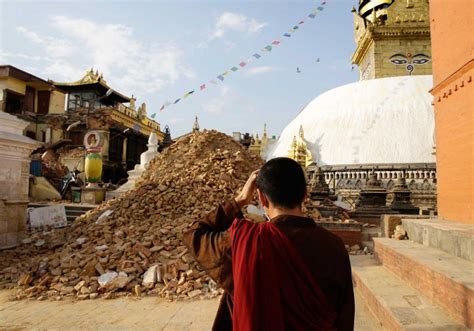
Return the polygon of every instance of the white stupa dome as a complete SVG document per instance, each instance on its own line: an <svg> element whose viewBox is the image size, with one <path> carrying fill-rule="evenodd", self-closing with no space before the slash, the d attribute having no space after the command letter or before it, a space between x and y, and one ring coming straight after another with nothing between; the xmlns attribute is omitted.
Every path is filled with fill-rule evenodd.
<svg viewBox="0 0 474 331"><path fill-rule="evenodd" d="M401 163L427 163L436 162L433 154L434 138L434 112L431 104L432 98L428 91L432 88L432 75L419 75L366 80L341 86L328 91L313 99L288 125L283 131L278 141L269 149L265 159L281 156L287 156L294 136L298 136L299 128L303 126L305 139L314 161L321 165Z"/></svg>

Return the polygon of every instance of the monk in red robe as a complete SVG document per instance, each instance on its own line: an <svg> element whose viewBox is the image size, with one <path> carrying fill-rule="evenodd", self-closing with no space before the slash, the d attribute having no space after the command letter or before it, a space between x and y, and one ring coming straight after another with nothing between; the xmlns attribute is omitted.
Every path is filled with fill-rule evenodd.
<svg viewBox="0 0 474 331"><path fill-rule="evenodd" d="M304 172L298 163L288 158L277 158L269 161L258 171L253 172L239 195L219 206L204 218L195 223L189 231L184 234L184 241L202 268L225 290L212 330L263 331L296 330L353 330L354 320L354 298L349 257L341 239L319 226L311 219L304 216L301 208L306 195L306 182ZM252 200L256 191L269 221L262 223L254 223L244 218L241 209Z"/></svg>

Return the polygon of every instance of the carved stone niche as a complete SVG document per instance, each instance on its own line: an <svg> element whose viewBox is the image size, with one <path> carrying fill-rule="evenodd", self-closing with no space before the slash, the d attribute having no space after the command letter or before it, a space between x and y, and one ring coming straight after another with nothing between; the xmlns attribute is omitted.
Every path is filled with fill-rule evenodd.
<svg viewBox="0 0 474 331"><path fill-rule="evenodd" d="M16 246L22 233L26 232L26 222L28 199L30 153L39 146L38 142L23 135L23 130L27 127L28 123L14 116L4 112L0 112L0 160L2 160L0 168L0 249L10 248Z"/></svg>

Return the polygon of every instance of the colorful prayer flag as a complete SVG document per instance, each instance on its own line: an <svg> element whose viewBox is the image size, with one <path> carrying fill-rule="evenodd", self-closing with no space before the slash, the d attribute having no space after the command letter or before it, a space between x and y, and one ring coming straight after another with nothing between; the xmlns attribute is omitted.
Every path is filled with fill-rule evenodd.
<svg viewBox="0 0 474 331"><path fill-rule="evenodd" d="M272 49L272 46L268 45L265 47L264 46L264 50L268 51L269 53Z"/></svg>
<svg viewBox="0 0 474 331"><path fill-rule="evenodd" d="M154 113L150 116L153 120L155 118L156 114L157 113ZM163 106L162 106L163 108L165 107Z"/></svg>
<svg viewBox="0 0 474 331"><path fill-rule="evenodd" d="M160 111L163 111L165 107L165 105L162 105L160 109Z"/></svg>
<svg viewBox="0 0 474 331"><path fill-rule="evenodd" d="M244 67L246 66L246 63L245 62L241 62L240 64L239 62L239 66Z"/></svg>
<svg viewBox="0 0 474 331"><path fill-rule="evenodd" d="M323 5L327 4L326 3L326 1L324 1L320 4Z"/></svg>
<svg viewBox="0 0 474 331"><path fill-rule="evenodd" d="M292 28L295 30L299 29L300 28L296 25Z"/></svg>
<svg viewBox="0 0 474 331"><path fill-rule="evenodd" d="M217 76L217 80L218 79L222 81L224 81L224 77L222 75L218 75L220 76Z"/></svg>
<svg viewBox="0 0 474 331"><path fill-rule="evenodd" d="M280 41L276 40L271 43L274 45L279 45L280 43Z"/></svg>
<svg viewBox="0 0 474 331"><path fill-rule="evenodd" d="M209 81L211 84L218 84L218 82L216 80L212 79Z"/></svg>
<svg viewBox="0 0 474 331"><path fill-rule="evenodd" d="M186 98L190 95L194 93L194 90L188 92L182 97L185 98Z"/></svg>
<svg viewBox="0 0 474 331"><path fill-rule="evenodd" d="M313 13L312 13L307 16L314 19L316 17L317 16Z"/></svg>
<svg viewBox="0 0 474 331"><path fill-rule="evenodd" d="M229 70L235 71L234 72L238 70L238 68L234 66Z"/></svg>
<svg viewBox="0 0 474 331"><path fill-rule="evenodd" d="M223 74L222 72L222 76L226 76L230 73L227 71L226 70Z"/></svg>
<svg viewBox="0 0 474 331"><path fill-rule="evenodd" d="M201 91L205 89L206 85L205 84L201 84L203 85L200 85L200 89Z"/></svg>
<svg viewBox="0 0 474 331"><path fill-rule="evenodd" d="M180 98L179 98L175 100L174 103L175 104L176 104L182 99Z"/></svg>
<svg viewBox="0 0 474 331"><path fill-rule="evenodd" d="M282 35L286 37L291 37L291 34L287 33L286 33Z"/></svg>
<svg viewBox="0 0 474 331"><path fill-rule="evenodd" d="M253 54L253 58L254 57L257 59L261 58L261 55L257 54L259 53L254 53L256 54Z"/></svg>
<svg viewBox="0 0 474 331"><path fill-rule="evenodd" d="M324 7L320 6L316 8L318 9L316 10L323 11L324 9Z"/></svg>
<svg viewBox="0 0 474 331"><path fill-rule="evenodd" d="M304 20L302 20L297 24L303 24L304 22Z"/></svg>

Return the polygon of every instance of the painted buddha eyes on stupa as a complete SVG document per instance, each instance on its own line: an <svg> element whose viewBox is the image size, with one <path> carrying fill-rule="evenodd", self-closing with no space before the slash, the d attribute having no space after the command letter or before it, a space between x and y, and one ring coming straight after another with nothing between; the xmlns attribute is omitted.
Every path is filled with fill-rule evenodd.
<svg viewBox="0 0 474 331"><path fill-rule="evenodd" d="M417 65L423 65L431 61L430 57L424 54L419 53L412 56L409 52L406 56L402 54L395 54L391 56L389 60L392 64L399 65L406 65L406 69L409 73L410 74L415 70L414 66Z"/></svg>
<svg viewBox="0 0 474 331"><path fill-rule="evenodd" d="M417 54L413 56L412 63L416 65L421 65L430 62L430 58L427 55L423 54Z"/></svg>
<svg viewBox="0 0 474 331"><path fill-rule="evenodd" d="M397 65L407 64L408 62L408 61L407 57L401 54L396 54L391 57L390 58L390 62Z"/></svg>

